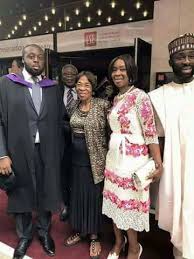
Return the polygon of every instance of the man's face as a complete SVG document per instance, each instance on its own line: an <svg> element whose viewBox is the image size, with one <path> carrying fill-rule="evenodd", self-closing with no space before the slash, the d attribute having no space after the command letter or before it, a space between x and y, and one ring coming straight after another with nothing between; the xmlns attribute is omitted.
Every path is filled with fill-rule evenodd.
<svg viewBox="0 0 194 259"><path fill-rule="evenodd" d="M24 57L23 58L24 66L30 75L35 76L41 75L44 69L44 53L42 49L37 47L31 46L30 46L25 49Z"/></svg>
<svg viewBox="0 0 194 259"><path fill-rule="evenodd" d="M17 63L14 59L11 66L11 72L16 74L21 73L22 69L20 67L19 68Z"/></svg>
<svg viewBox="0 0 194 259"><path fill-rule="evenodd" d="M62 71L62 80L67 87L71 88L75 87L76 82L77 70L70 66L69 67L65 67Z"/></svg>
<svg viewBox="0 0 194 259"><path fill-rule="evenodd" d="M192 50L186 50L180 51L171 56L169 63L172 68L175 75L180 81L181 82L188 82L192 80L193 80L194 70L194 49L190 49Z"/></svg>

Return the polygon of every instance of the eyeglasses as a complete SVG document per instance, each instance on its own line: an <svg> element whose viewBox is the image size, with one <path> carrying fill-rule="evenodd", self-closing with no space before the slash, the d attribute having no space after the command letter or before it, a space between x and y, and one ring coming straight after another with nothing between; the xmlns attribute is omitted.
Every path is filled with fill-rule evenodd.
<svg viewBox="0 0 194 259"><path fill-rule="evenodd" d="M90 83L84 83L78 82L76 85L77 88L83 87L88 89L92 87Z"/></svg>

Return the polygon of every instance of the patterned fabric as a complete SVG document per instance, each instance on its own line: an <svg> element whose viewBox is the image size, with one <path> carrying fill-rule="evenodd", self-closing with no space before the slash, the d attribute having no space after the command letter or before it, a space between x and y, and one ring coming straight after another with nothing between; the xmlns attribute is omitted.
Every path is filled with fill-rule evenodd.
<svg viewBox="0 0 194 259"><path fill-rule="evenodd" d="M73 100L73 95L72 90L73 89L69 88L67 94L67 104L66 107L68 112L69 110L74 99Z"/></svg>
<svg viewBox="0 0 194 259"><path fill-rule="evenodd" d="M103 195L103 213L112 219L119 229L127 230L130 228L138 231L149 230L149 208L150 204L149 195L149 188L146 188L142 191L138 191L135 187L132 177L132 173L146 162L149 158L148 149L148 145L152 143L158 143L158 138L156 132L152 107L148 95L140 89L135 89L120 96L116 96L114 100L113 106L108 116L110 125L112 132L107 155L105 173L104 171L105 181Z"/></svg>
<svg viewBox="0 0 194 259"><path fill-rule="evenodd" d="M103 181L104 177L103 173L105 168L105 163L108 146L108 132L107 119L107 115L110 105L108 101L98 98L92 98L91 103L91 108L84 120L84 130L86 141L87 146L89 154L92 171L94 182L96 184ZM80 101L76 101L72 106L73 107L72 111L72 115L70 120L70 124L74 127L73 125L76 125L76 128L79 120L80 114L78 114L78 107Z"/></svg>
<svg viewBox="0 0 194 259"><path fill-rule="evenodd" d="M192 49L194 48L194 34L192 33L187 33L175 39L169 43L168 47L170 55L171 55L177 52L185 50Z"/></svg>

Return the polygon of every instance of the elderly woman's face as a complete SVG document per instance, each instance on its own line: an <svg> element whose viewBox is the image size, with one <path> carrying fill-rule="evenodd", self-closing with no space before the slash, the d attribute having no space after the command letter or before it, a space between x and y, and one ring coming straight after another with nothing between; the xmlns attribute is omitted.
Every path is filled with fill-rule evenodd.
<svg viewBox="0 0 194 259"><path fill-rule="evenodd" d="M78 96L81 101L85 101L91 99L92 95L92 86L87 77L85 76L81 76L79 80L78 80L76 85L76 89Z"/></svg>
<svg viewBox="0 0 194 259"><path fill-rule="evenodd" d="M112 74L112 79L116 87L120 89L120 88L125 87L129 85L129 79L127 73L126 67L124 61L121 59L117 59L113 65Z"/></svg>

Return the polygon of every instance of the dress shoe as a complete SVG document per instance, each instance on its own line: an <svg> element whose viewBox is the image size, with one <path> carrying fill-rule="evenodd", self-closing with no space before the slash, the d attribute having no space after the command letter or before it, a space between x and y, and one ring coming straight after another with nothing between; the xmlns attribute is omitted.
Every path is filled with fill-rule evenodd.
<svg viewBox="0 0 194 259"><path fill-rule="evenodd" d="M39 236L39 240L44 250L47 254L47 255L52 256L56 255L55 254L55 245L54 241L51 237L51 236L47 234L48 235L43 236Z"/></svg>
<svg viewBox="0 0 194 259"><path fill-rule="evenodd" d="M15 249L13 257L13 259L22 259L25 255L27 250L30 245L32 240L31 239L21 238L18 243L16 248Z"/></svg>
<svg viewBox="0 0 194 259"><path fill-rule="evenodd" d="M69 207L67 206L66 205L60 213L60 217L59 215L60 221L66 221L68 219L69 215Z"/></svg>

